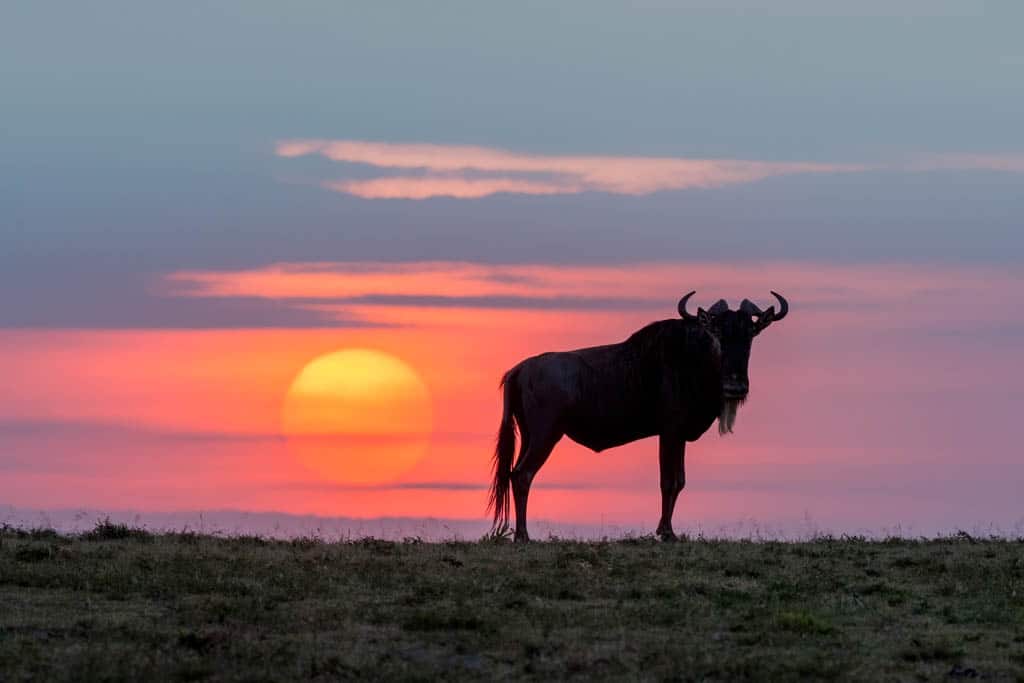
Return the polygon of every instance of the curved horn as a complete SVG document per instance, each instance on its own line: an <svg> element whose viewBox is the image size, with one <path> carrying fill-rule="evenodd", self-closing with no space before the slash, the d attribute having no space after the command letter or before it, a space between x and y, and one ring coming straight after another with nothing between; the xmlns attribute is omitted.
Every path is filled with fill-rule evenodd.
<svg viewBox="0 0 1024 683"><path fill-rule="evenodd" d="M787 315L789 308L787 300L781 295L774 291L770 292L778 301L780 305L780 309L778 313L774 315L774 321L780 321Z"/></svg>
<svg viewBox="0 0 1024 683"><path fill-rule="evenodd" d="M682 297L678 304L678 311L681 317L685 320L691 320L697 317L687 312L687 301L695 294L695 290Z"/></svg>

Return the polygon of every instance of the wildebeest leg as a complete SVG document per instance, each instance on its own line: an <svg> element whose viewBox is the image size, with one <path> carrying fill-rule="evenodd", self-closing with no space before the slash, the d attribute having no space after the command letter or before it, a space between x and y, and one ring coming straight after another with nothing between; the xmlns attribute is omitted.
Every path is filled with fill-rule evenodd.
<svg viewBox="0 0 1024 683"><path fill-rule="evenodd" d="M685 486L685 470L684 466L685 446L685 440L661 434L659 441L660 482L662 497L662 507L661 516L656 533L665 541L675 540L676 536L672 528L672 518L676 502L679 494Z"/></svg>
<svg viewBox="0 0 1024 683"><path fill-rule="evenodd" d="M545 430L532 430L528 439L524 439L523 447L511 474L511 482L515 506L516 522L514 540L518 542L529 541L527 526L527 502L533 478L544 464L563 434L553 428Z"/></svg>

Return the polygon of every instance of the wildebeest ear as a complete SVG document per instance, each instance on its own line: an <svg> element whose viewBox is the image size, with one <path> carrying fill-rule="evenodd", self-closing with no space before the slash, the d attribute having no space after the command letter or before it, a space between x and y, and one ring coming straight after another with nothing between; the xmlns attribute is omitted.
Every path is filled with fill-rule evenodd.
<svg viewBox="0 0 1024 683"><path fill-rule="evenodd" d="M729 305L725 299L721 299L714 303L709 310L710 315L719 315L729 310Z"/></svg>
<svg viewBox="0 0 1024 683"><path fill-rule="evenodd" d="M770 306L759 315L754 325L754 335L758 334L773 322L775 315L775 306Z"/></svg>
<svg viewBox="0 0 1024 683"><path fill-rule="evenodd" d="M707 311L702 308L698 308L697 317L699 324L705 327L709 327L713 321L713 315Z"/></svg>
<svg viewBox="0 0 1024 683"><path fill-rule="evenodd" d="M738 310L750 316L759 316L763 314L759 307L748 299L743 299Z"/></svg>

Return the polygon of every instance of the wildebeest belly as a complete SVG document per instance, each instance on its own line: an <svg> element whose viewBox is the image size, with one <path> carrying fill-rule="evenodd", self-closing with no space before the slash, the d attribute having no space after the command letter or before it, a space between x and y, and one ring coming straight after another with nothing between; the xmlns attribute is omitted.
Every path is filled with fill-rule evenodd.
<svg viewBox="0 0 1024 683"><path fill-rule="evenodd" d="M653 424L648 424L643 421L621 419L616 416L606 416L599 419L591 420L579 419L570 421L565 430L567 436L578 443L596 452L623 445L656 434L657 430Z"/></svg>
<svg viewBox="0 0 1024 683"><path fill-rule="evenodd" d="M666 430L676 433L687 441L697 441L718 418L718 408L710 398L703 410L680 411L664 415L653 405L640 409L635 405L627 405L610 402L597 408L593 406L581 411L578 407L564 423L565 434L578 443L597 452L659 434Z"/></svg>
<svg viewBox="0 0 1024 683"><path fill-rule="evenodd" d="M580 431L570 430L565 434L574 441L594 451L599 452L654 435L653 431L645 433L625 432L611 434L606 432L598 433L590 433L586 430Z"/></svg>

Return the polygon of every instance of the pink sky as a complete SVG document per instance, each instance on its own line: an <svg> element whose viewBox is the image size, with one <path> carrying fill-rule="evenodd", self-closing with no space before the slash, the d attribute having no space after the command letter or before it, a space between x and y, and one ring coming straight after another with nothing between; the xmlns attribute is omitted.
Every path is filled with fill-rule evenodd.
<svg viewBox="0 0 1024 683"><path fill-rule="evenodd" d="M688 450L688 486L675 517L682 528L752 519L768 526L807 519L842 528L936 528L959 521L1012 527L1024 515L1012 495L1023 475L1015 445L1023 434L1013 409L1024 375L1005 333L1008 301L1020 300L1024 284L1017 273L1000 269L782 264L752 267L680 263L590 267L429 263L275 264L247 271L173 271L153 283L166 296L265 297L362 321L366 327L330 329L156 330L21 330L0 336L0 372L14 388L0 397L0 414L10 427L0 439L8 458L0 498L17 507L170 510L224 508L369 518L395 516L482 519L491 450L500 410L497 380L515 361L538 352L618 341L648 321L673 315L677 296L692 287L704 307L725 295L735 307L744 295L767 305L769 287L784 292L793 304L792 315L756 339L751 362L752 397L741 410L735 434L722 439L712 430ZM393 483L366 487L323 481L290 455L279 430L283 393L304 363L323 353L347 347L369 347L395 354L417 370L431 392L435 430L427 456ZM655 443L647 440L595 456L565 439L539 477L532 508L539 517L567 523L650 526L658 506ZM370 293L399 298L368 304ZM587 309L588 297L602 300L600 308Z"/></svg>

